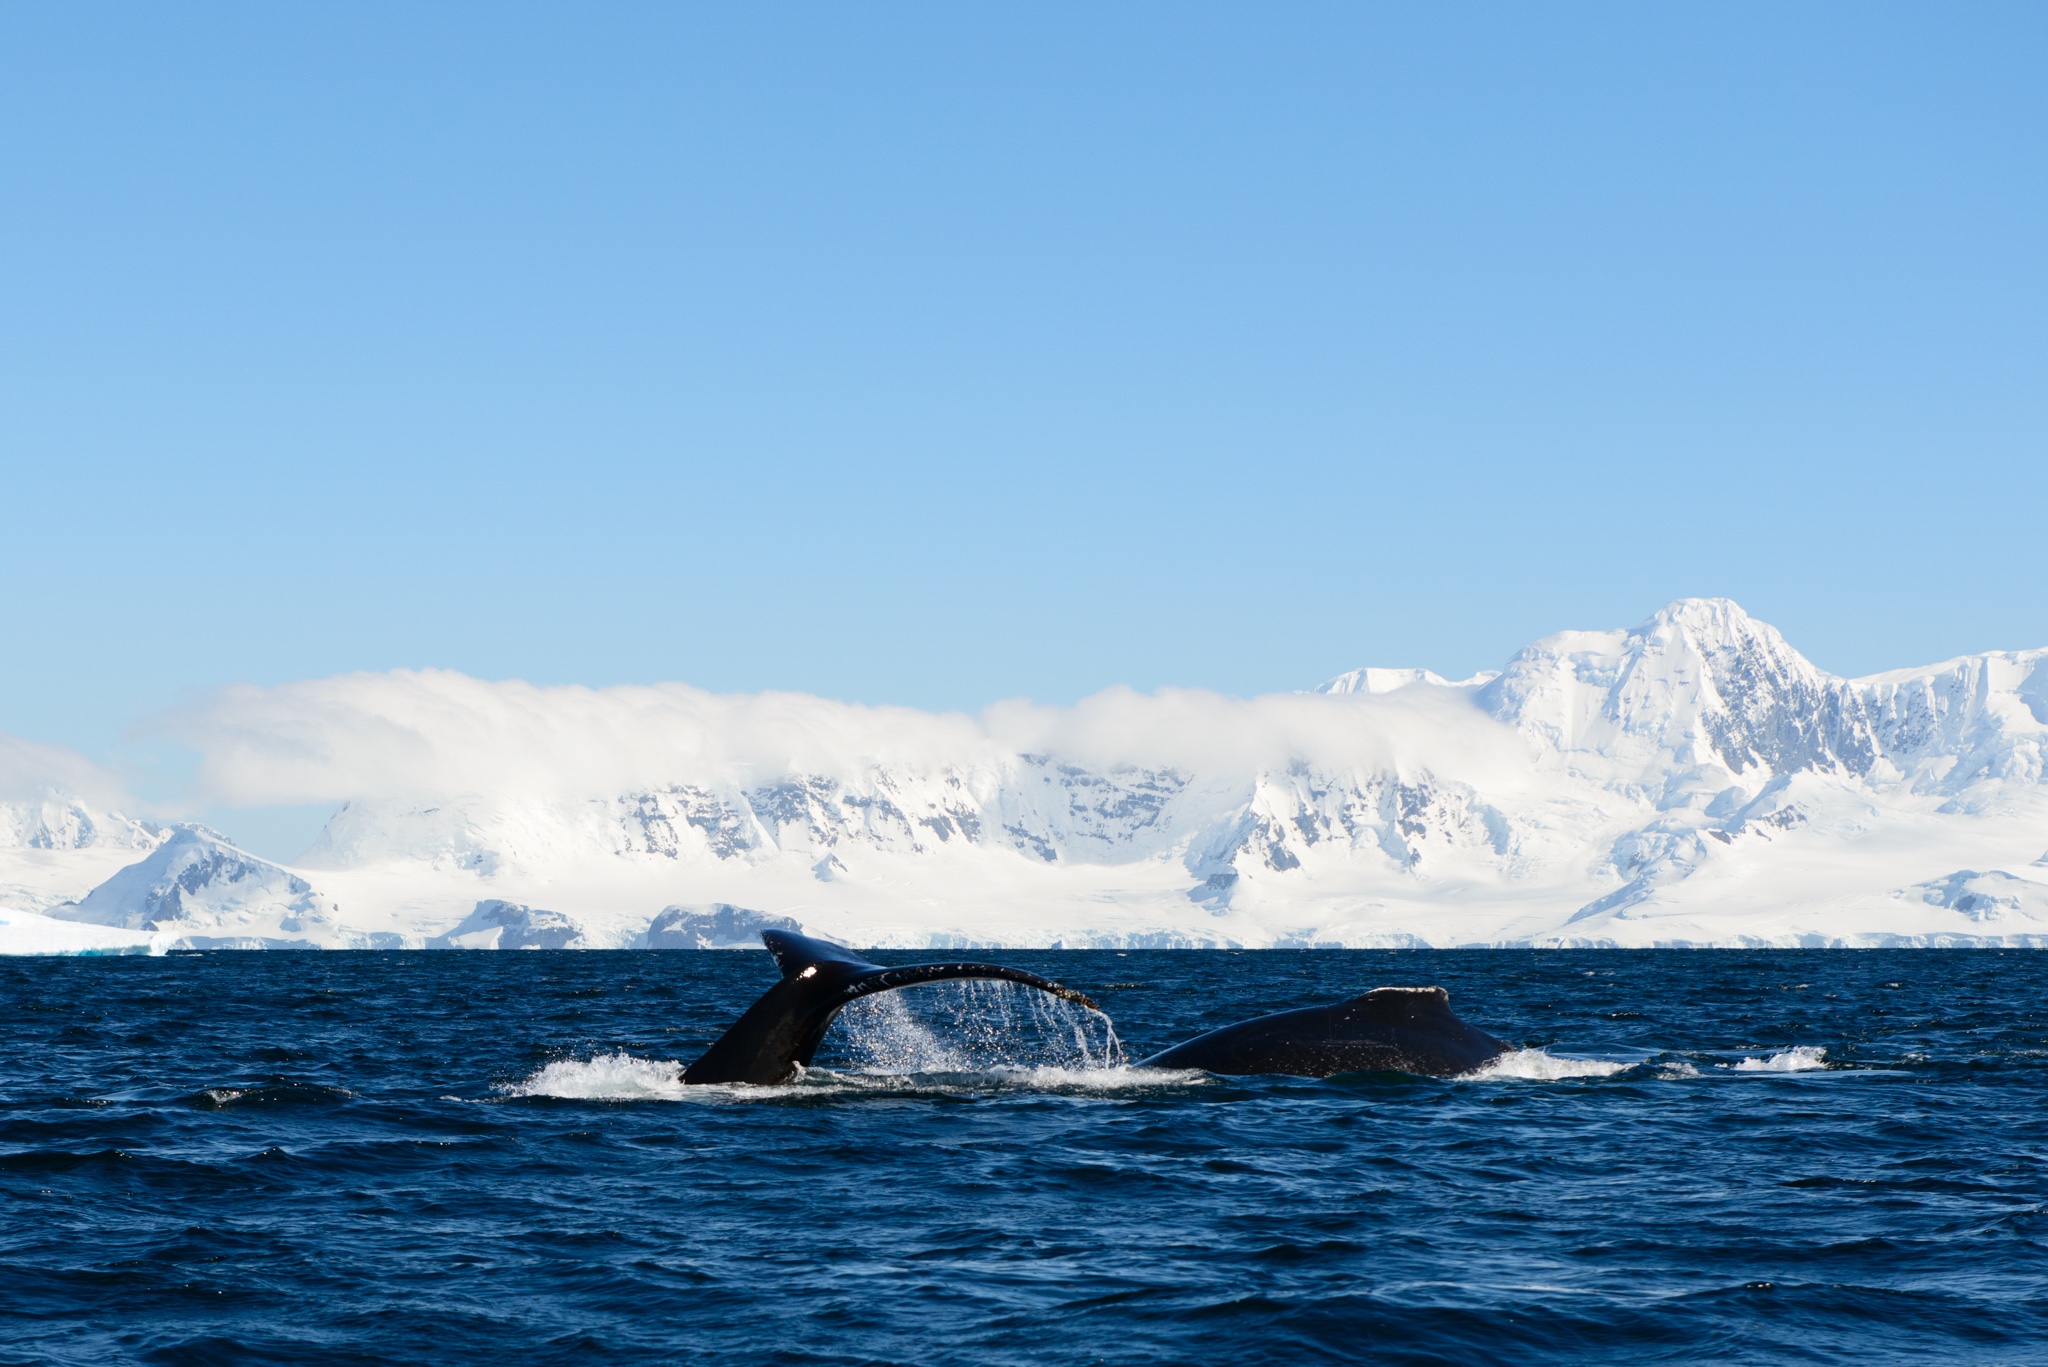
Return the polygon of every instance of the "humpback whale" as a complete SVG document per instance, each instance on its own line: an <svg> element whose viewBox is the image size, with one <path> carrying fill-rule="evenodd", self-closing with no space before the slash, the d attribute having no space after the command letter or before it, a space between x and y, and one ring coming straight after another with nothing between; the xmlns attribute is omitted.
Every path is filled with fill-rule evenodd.
<svg viewBox="0 0 2048 1367"><path fill-rule="evenodd" d="M1391 1071L1445 1077L1470 1072L1508 1051L1507 1044L1463 1022L1449 1007L1448 994L1442 987L1412 988L1381 987L1337 1004L1283 1011L1212 1030L1140 1061L1139 1068L1198 1069L1222 1075L1279 1074L1321 1078L1341 1073Z"/></svg>
<svg viewBox="0 0 2048 1367"><path fill-rule="evenodd" d="M1283 1011L1212 1030L1134 1064L1147 1069L1195 1069L1223 1075L1276 1074L1320 1078L1342 1073L1392 1071L1446 1077L1472 1071L1508 1051L1509 1045L1463 1022L1451 1009L1445 989L1381 987L1336 1004ZM966 979L1011 981L1099 1010L1094 1002L1079 992L1028 972L997 965L963 962L883 967L829 942L779 929L760 932L783 976L684 1072L684 1083L784 1083L810 1063L834 1017L847 1004L863 996L929 982Z"/></svg>
<svg viewBox="0 0 2048 1367"><path fill-rule="evenodd" d="M845 948L814 938L779 930L764 930L761 935L783 976L683 1073L685 1084L734 1083L773 1084L785 1082L810 1063L834 1017L848 1003L868 995L929 982L966 979L1010 981L1034 988L1098 1011L1095 1003L1083 994L1028 972L996 965L962 962L883 967L862 959Z"/></svg>

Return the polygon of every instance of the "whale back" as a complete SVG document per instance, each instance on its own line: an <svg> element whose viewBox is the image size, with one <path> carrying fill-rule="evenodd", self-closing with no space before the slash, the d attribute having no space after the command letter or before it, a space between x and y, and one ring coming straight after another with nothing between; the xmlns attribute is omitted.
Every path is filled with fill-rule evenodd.
<svg viewBox="0 0 2048 1367"><path fill-rule="evenodd" d="M1202 1070L1223 1075L1279 1074L1322 1078L1342 1073L1390 1071L1449 1077L1477 1069L1507 1050L1503 1042L1467 1024L1450 1009L1448 993L1441 987L1412 988L1382 987L1336 1004L1280 1012L1213 1030L1142 1061L1140 1067Z"/></svg>

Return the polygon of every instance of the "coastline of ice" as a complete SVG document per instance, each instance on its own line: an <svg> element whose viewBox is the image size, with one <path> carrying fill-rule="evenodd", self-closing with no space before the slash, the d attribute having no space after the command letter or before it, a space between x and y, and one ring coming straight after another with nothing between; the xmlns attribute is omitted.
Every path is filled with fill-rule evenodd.
<svg viewBox="0 0 2048 1367"><path fill-rule="evenodd" d="M66 956L147 954L161 952L154 932L121 929L69 921L25 911L0 908L0 954Z"/></svg>

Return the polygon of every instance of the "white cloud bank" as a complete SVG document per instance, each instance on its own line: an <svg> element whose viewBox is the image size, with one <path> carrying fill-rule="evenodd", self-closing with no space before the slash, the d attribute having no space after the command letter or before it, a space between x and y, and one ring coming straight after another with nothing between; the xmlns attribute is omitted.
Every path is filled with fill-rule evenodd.
<svg viewBox="0 0 2048 1367"><path fill-rule="evenodd" d="M1240 700L1197 690L1165 690L1152 696L1117 687L1065 708L1006 701L975 715L849 704L797 693L715 694L680 684L599 688L485 681L447 670L402 670L224 690L166 719L167 735L201 754L197 798L241 807L471 795L568 797L609 794L685 781L753 783L804 773L851 781L880 764L923 770L975 767L1021 753L1049 753L1099 768L1133 765L1197 773L1258 770L1303 761L1326 767L1396 768L1406 760L1492 771L1527 763L1527 752L1506 728L1485 720L1461 692L1422 689L1385 696L1292 694Z"/></svg>
<svg viewBox="0 0 2048 1367"><path fill-rule="evenodd" d="M77 797L102 807L125 807L129 799L124 784L114 775L75 751L0 733L0 803L36 803L55 797Z"/></svg>

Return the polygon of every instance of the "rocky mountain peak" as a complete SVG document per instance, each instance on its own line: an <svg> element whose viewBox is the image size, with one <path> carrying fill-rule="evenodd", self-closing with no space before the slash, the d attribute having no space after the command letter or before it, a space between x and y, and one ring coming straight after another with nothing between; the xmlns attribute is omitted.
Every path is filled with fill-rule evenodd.
<svg viewBox="0 0 2048 1367"><path fill-rule="evenodd" d="M1478 697L1485 710L1558 752L1594 754L1644 772L1679 767L1720 768L1738 776L1754 769L1778 775L1810 769L1864 775L1876 761L1877 748L1859 696L1851 685L1806 661L1777 631L1726 599L1682 599L1669 604L1638 626L1624 631L1558 633L1523 649Z"/></svg>

